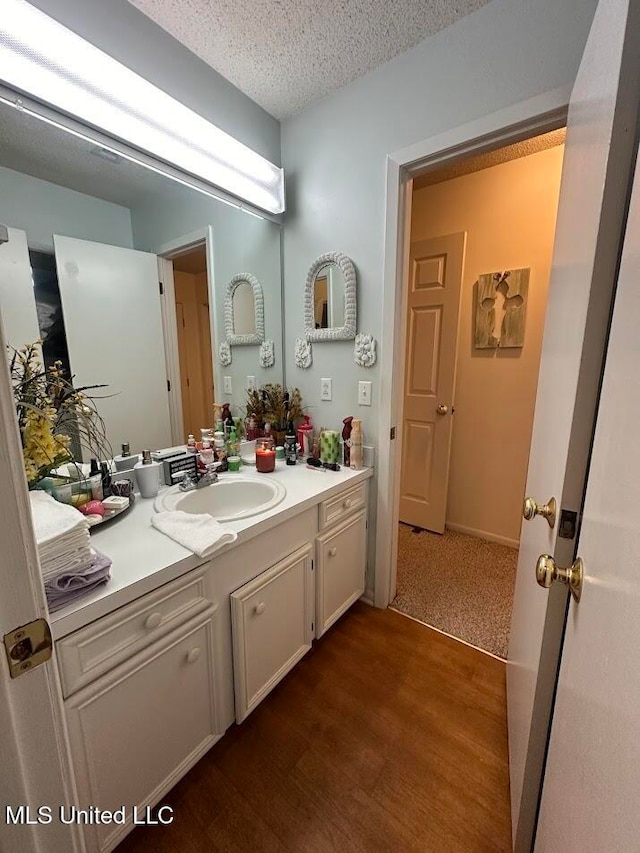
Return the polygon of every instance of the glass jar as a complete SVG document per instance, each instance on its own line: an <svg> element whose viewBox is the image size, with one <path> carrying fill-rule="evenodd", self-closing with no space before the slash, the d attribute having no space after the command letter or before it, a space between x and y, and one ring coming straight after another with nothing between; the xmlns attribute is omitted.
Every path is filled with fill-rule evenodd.
<svg viewBox="0 0 640 853"><path fill-rule="evenodd" d="M259 473L270 473L275 470L276 452L274 443L271 437L257 439L256 446L256 468Z"/></svg>

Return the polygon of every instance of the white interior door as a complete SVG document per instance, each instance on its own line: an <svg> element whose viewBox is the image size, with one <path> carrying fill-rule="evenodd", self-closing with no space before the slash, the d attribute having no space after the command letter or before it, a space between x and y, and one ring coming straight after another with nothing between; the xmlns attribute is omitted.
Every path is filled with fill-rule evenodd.
<svg viewBox="0 0 640 853"><path fill-rule="evenodd" d="M128 442L134 453L146 448L155 449L171 445L168 393L158 275L157 257L153 254L66 237L54 236L55 254L71 369L77 386L105 383L108 387L94 393L111 395L96 402L105 423L107 437L116 453L123 442Z"/></svg>
<svg viewBox="0 0 640 853"><path fill-rule="evenodd" d="M640 445L637 440L640 417L640 386L636 378L640 361L640 290L637 283L640 270L640 175L636 176L623 252L592 455L578 551L585 564L585 580L580 604L570 604L535 849L539 853L570 851L621 853L638 849L640 834L640 812L638 808L638 777L640 765L640 673L636 652L640 639L640 576L637 568L640 556Z"/></svg>
<svg viewBox="0 0 640 853"><path fill-rule="evenodd" d="M399 515L400 521L439 533L444 533L452 430L452 419L461 289L466 235L462 232L412 243L410 249L407 302L406 349L402 430L402 458Z"/></svg>
<svg viewBox="0 0 640 853"><path fill-rule="evenodd" d="M8 232L9 237L8 242L0 244L0 306L2 313L6 343L16 349L38 340L40 335L26 233L21 230L9 227Z"/></svg>
<svg viewBox="0 0 640 853"><path fill-rule="evenodd" d="M2 812L0 819L0 849L5 853L33 853L37 851L80 851L78 828L63 824L54 818L49 825L16 825L7 819L6 806L28 805L34 816L38 807L44 805L68 805L76 800L62 716L62 696L56 664L54 659L14 679L10 678L3 643L0 648L0 801ZM13 397L8 374L2 328L4 316L0 316L0 501L0 516L2 520L2 554L0 558L0 638L16 628L47 614L32 527Z"/></svg>
<svg viewBox="0 0 640 853"><path fill-rule="evenodd" d="M629 0L600 0L571 98L557 228L526 493L542 504L553 495L561 508L580 512L619 250L625 220L626 198L634 157L634 140L638 109L638 29L629 26ZM568 538L558 537L559 524L552 530L542 517L523 524L507 670L507 686L512 809L515 850L530 851L566 610L566 590L558 587L547 593L537 586L534 571L539 554L553 554L561 566L573 562L576 535L564 530Z"/></svg>

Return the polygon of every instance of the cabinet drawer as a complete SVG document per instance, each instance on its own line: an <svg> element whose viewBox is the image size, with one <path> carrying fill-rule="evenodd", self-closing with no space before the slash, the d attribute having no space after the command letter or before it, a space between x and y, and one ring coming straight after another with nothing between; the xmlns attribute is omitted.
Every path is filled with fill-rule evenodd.
<svg viewBox="0 0 640 853"><path fill-rule="evenodd" d="M320 504L320 518L319 523L320 531L343 520L346 515L354 513L366 506L367 494L367 483L365 482L357 486L340 493L340 494Z"/></svg>
<svg viewBox="0 0 640 853"><path fill-rule="evenodd" d="M204 570L197 570L152 592L60 640L56 645L64 697L68 696L135 654L184 621L196 615L212 605L206 596Z"/></svg>
<svg viewBox="0 0 640 853"><path fill-rule="evenodd" d="M216 718L213 655L213 613L210 609L162 638L131 660L91 684L65 702L71 750L80 794L80 806L97 805L102 809L112 810L126 804L126 815L130 819L133 806L144 807L157 802L219 737ZM85 827L87 846L92 851L110 851L128 830L128 826L99 824Z"/></svg>
<svg viewBox="0 0 640 853"><path fill-rule="evenodd" d="M317 546L316 637L322 636L328 629L364 592L365 582L367 544L366 539L366 513L363 511L346 519L343 523L318 537Z"/></svg>
<svg viewBox="0 0 640 853"><path fill-rule="evenodd" d="M241 723L279 681L283 678L311 647L313 638L313 594L312 547L308 546L298 550L250 582L231 594L236 720Z"/></svg>

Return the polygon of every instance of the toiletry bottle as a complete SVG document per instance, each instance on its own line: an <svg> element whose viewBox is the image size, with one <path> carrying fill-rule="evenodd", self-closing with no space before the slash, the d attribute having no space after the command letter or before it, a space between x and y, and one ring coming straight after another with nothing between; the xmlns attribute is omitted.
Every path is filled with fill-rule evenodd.
<svg viewBox="0 0 640 853"><path fill-rule="evenodd" d="M199 455L200 460L199 467L206 469L208 465L215 461L215 454L207 437L203 439L203 440L201 449Z"/></svg>
<svg viewBox="0 0 640 853"><path fill-rule="evenodd" d="M230 427L233 426L233 419L230 412L230 404L228 403L223 404L222 414L223 428L225 436L225 439L227 439L230 431Z"/></svg>
<svg viewBox="0 0 640 853"><path fill-rule="evenodd" d="M219 472L223 472L228 470L227 455L227 451L223 430L217 430L214 434L214 452L216 460L220 463Z"/></svg>
<svg viewBox="0 0 640 853"><path fill-rule="evenodd" d="M363 468L363 447L362 420L354 418L351 423L352 428L350 440L351 444L350 451L350 468L356 470Z"/></svg>
<svg viewBox="0 0 640 853"><path fill-rule="evenodd" d="M197 451L196 443L193 434L189 434L186 448L187 452L195 454Z"/></svg>
<svg viewBox="0 0 640 853"><path fill-rule="evenodd" d="M137 462L134 466L134 470L137 483L140 493L143 498L153 498L158 494L160 482L160 471L162 468L162 463L152 460L151 450L142 450L142 461Z"/></svg>
<svg viewBox="0 0 640 853"><path fill-rule="evenodd" d="M100 465L99 467L97 459L91 457L90 462L90 472L89 476L92 477L101 474Z"/></svg>
<svg viewBox="0 0 640 853"><path fill-rule="evenodd" d="M114 459L115 466L117 471L124 471L132 469L134 467L135 463L139 461L137 454L131 454L129 443L123 443L121 447L122 451L121 455L115 456Z"/></svg>
<svg viewBox="0 0 640 853"><path fill-rule="evenodd" d="M246 431L246 435L247 441L255 441L258 437L258 432L257 423L256 419L255 414L251 413L247 421Z"/></svg>
<svg viewBox="0 0 640 853"><path fill-rule="evenodd" d="M227 455L230 456L234 456L234 457L239 455L239 443L235 429L236 428L232 428L227 443Z"/></svg>
<svg viewBox="0 0 640 853"><path fill-rule="evenodd" d="M292 420L289 416L285 433L285 443L284 445L286 464L290 466L297 464L297 441L295 428Z"/></svg>
<svg viewBox="0 0 640 853"><path fill-rule="evenodd" d="M109 466L107 462L100 462L100 471L102 479L102 485L103 497L109 497L111 494L111 475L109 470Z"/></svg>
<svg viewBox="0 0 640 853"><path fill-rule="evenodd" d="M304 423L297 428L297 439L299 447L299 454L304 458L311 455L311 444L313 429L309 415L303 415Z"/></svg>
<svg viewBox="0 0 640 853"><path fill-rule="evenodd" d="M349 416L343 420L343 428L342 432L343 446L343 463L345 467L350 467L350 456L351 438L353 417Z"/></svg>

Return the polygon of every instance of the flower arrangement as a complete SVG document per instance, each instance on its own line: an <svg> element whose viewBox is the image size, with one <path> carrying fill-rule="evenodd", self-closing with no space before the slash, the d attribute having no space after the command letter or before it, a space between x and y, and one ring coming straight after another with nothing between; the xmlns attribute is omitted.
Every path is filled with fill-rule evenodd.
<svg viewBox="0 0 640 853"><path fill-rule="evenodd" d="M259 422L269 422L276 429L284 429L288 416L295 422L301 420L303 415L302 397L298 388L293 388L289 390L281 384L268 383L261 389L254 389L247 392L247 416L254 414Z"/></svg>
<svg viewBox="0 0 640 853"><path fill-rule="evenodd" d="M72 436L76 436L80 445L97 459L111 458L114 454L106 438L104 423L95 406L94 398L85 392L105 386L98 385L74 388L71 379L66 379L60 361L48 367L43 367L40 340L13 351L10 362L10 370L23 451L24 466L29 488L34 488L38 482L62 464L75 461L71 448Z"/></svg>

